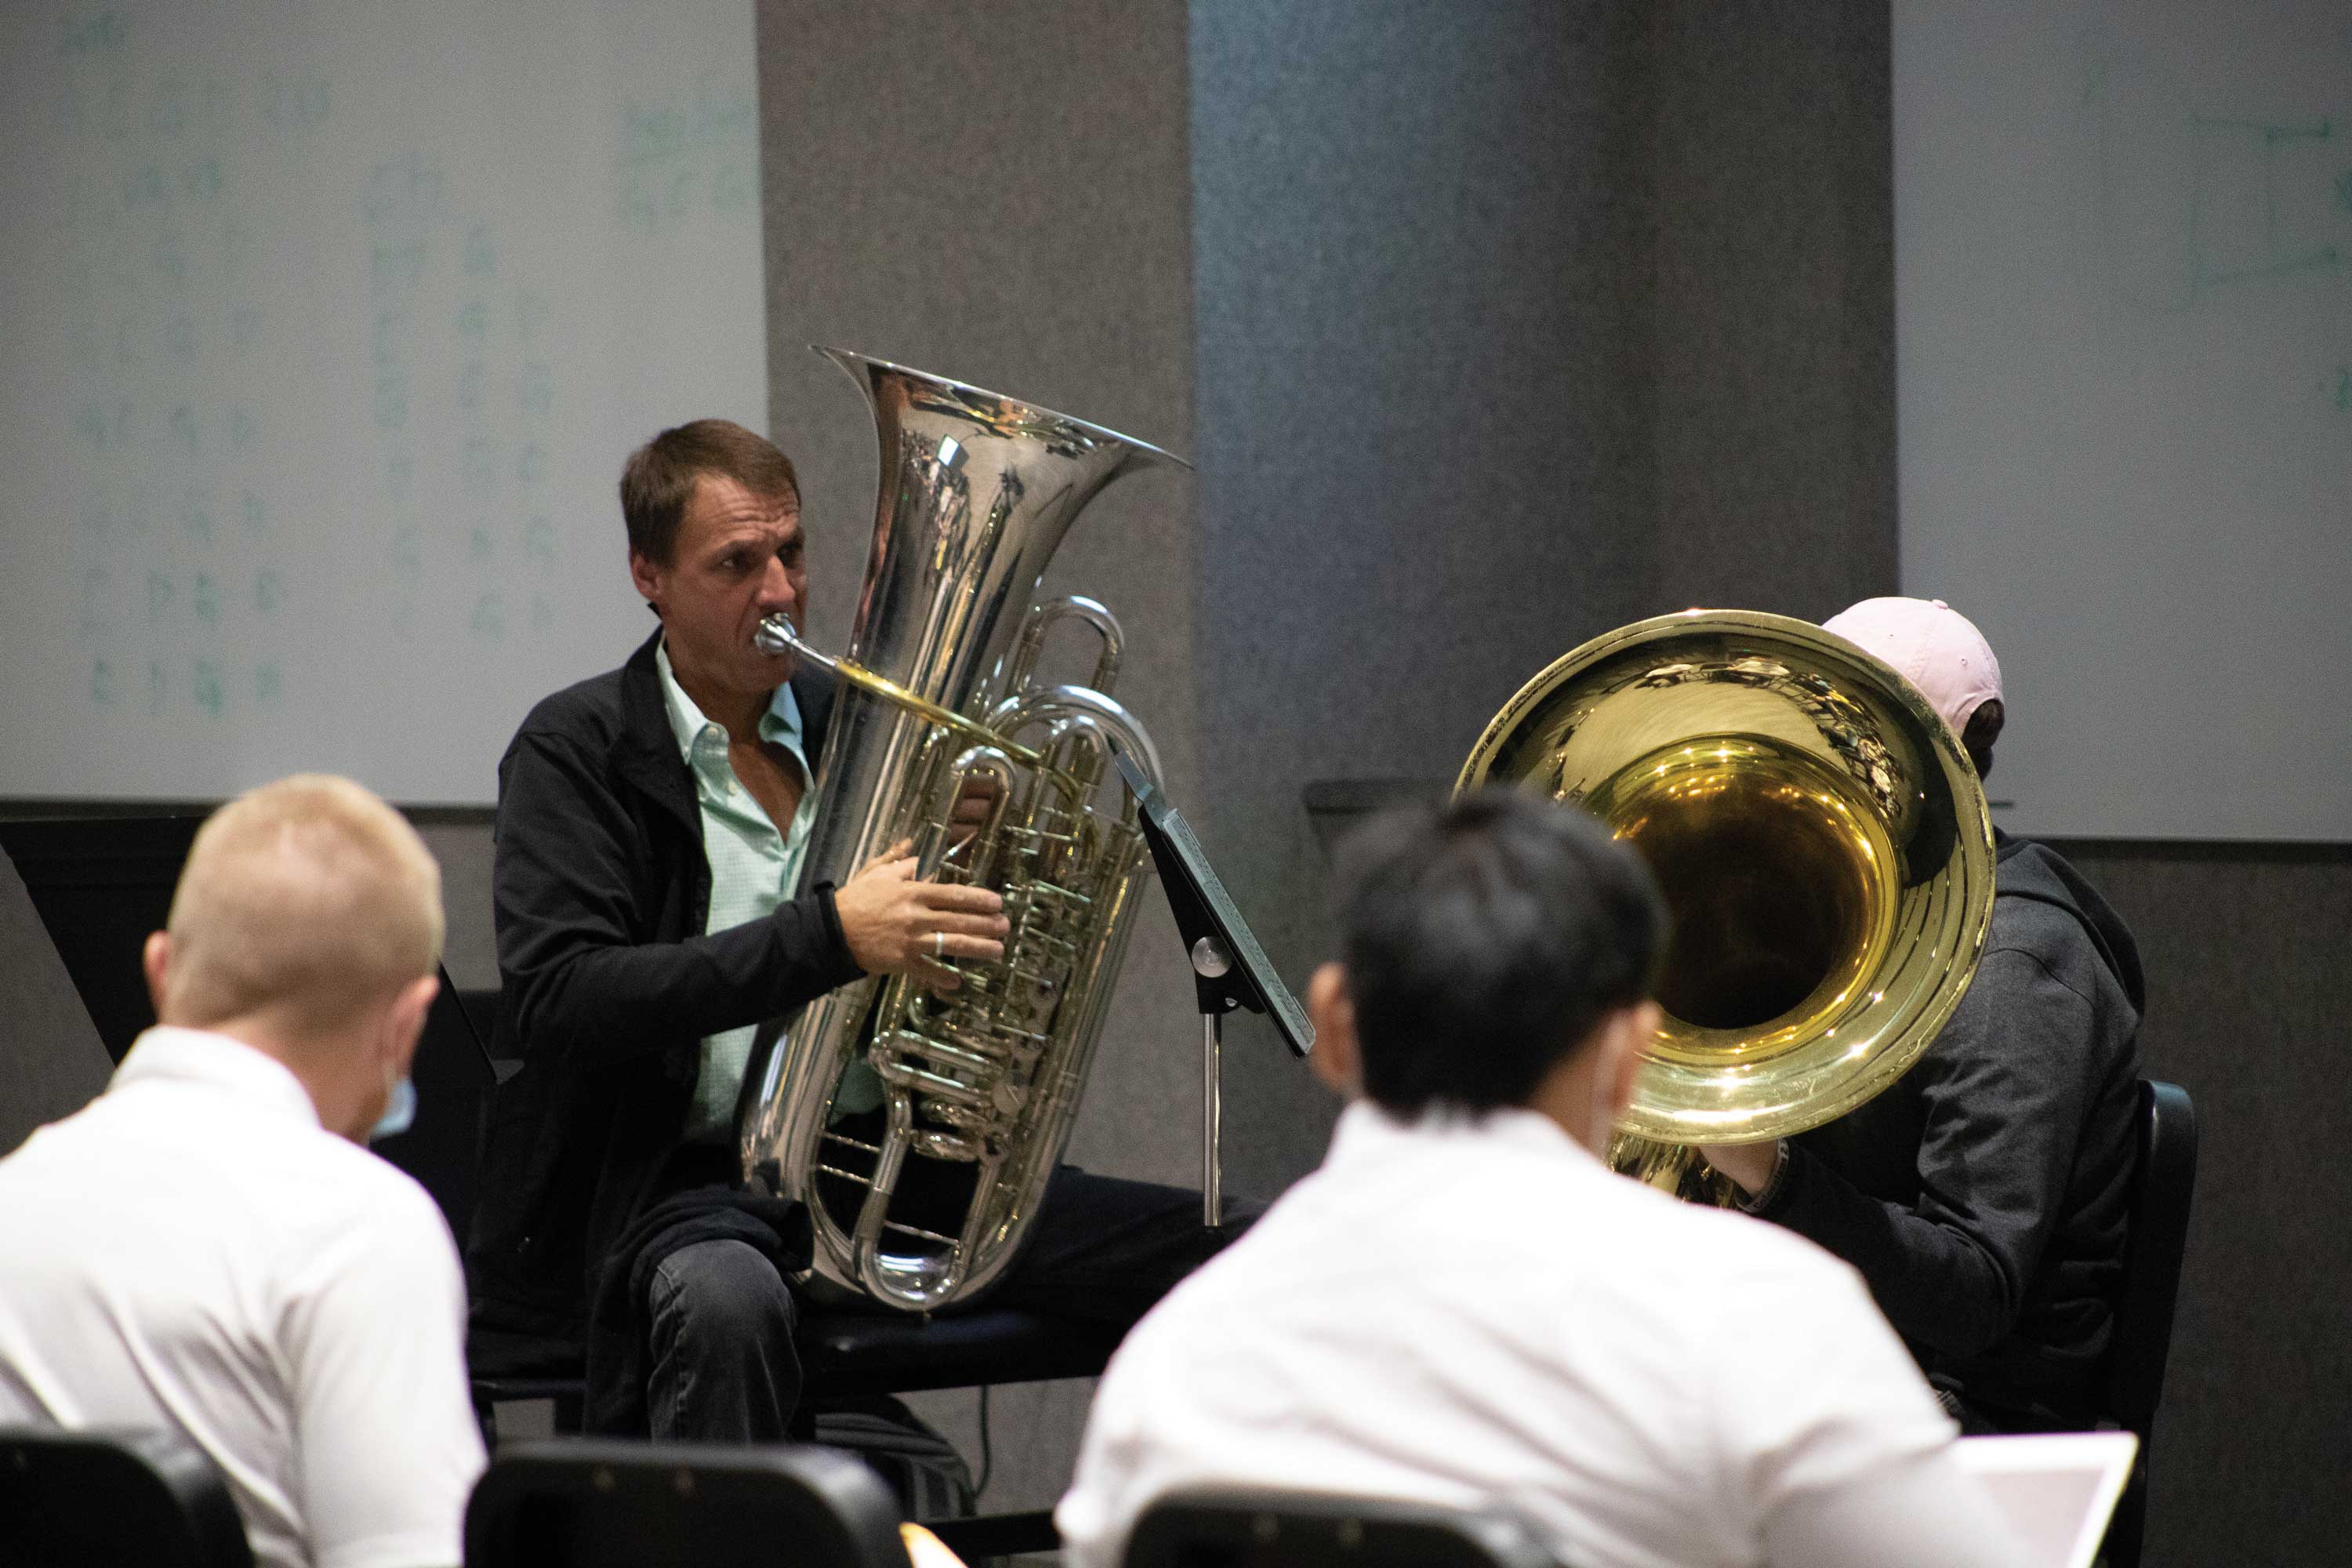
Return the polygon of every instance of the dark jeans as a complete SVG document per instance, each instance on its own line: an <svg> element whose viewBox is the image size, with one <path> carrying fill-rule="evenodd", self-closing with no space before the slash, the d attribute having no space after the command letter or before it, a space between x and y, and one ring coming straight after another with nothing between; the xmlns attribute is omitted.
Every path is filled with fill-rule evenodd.
<svg viewBox="0 0 2352 1568"><path fill-rule="evenodd" d="M647 1407L654 1438L776 1442L786 1439L803 1384L793 1336L800 1303L774 1268L756 1249L738 1240L701 1242L671 1254L657 1266L648 1284L650 1330ZM1026 1251L982 1305L1014 1308L1121 1328L1131 1325L1177 1282L1255 1220L1260 1206L1229 1200L1223 1227L1213 1233L1201 1226L1201 1194L1193 1191L1101 1176L1064 1165L1050 1179Z"/></svg>

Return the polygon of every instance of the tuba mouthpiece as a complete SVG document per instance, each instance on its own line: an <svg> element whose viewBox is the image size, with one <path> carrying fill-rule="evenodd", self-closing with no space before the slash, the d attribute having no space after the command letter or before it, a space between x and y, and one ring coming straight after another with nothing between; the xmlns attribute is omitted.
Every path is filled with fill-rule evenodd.
<svg viewBox="0 0 2352 1568"><path fill-rule="evenodd" d="M777 615L767 617L759 623L752 638L755 647L761 653L772 656L786 653L803 653L808 652L787 616Z"/></svg>

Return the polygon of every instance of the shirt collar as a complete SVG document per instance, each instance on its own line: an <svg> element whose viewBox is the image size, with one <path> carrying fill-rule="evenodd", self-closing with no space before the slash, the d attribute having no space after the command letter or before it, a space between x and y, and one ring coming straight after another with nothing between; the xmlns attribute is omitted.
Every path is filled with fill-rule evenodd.
<svg viewBox="0 0 2352 1568"><path fill-rule="evenodd" d="M228 1090L241 1099L283 1111L314 1126L321 1125L309 1092L289 1068L261 1051L232 1037L210 1031L159 1025L142 1032L111 1077L107 1093L146 1081L192 1083Z"/></svg>
<svg viewBox="0 0 2352 1568"><path fill-rule="evenodd" d="M1349 1105L1338 1121L1327 1163L1341 1164L1384 1160L1404 1152L1408 1146L1473 1142L1554 1156L1603 1173L1607 1167L1548 1116L1521 1107L1504 1107L1479 1113L1454 1107L1433 1107L1412 1118L1399 1118L1367 1099L1358 1099Z"/></svg>
<svg viewBox="0 0 2352 1568"><path fill-rule="evenodd" d="M665 641L656 647L656 662L669 724L682 757L691 765L697 742L708 731L719 735L722 746L727 737L725 730L707 717L677 680ZM797 757L803 753L802 716L790 682L780 683L759 723L760 739L782 745Z"/></svg>

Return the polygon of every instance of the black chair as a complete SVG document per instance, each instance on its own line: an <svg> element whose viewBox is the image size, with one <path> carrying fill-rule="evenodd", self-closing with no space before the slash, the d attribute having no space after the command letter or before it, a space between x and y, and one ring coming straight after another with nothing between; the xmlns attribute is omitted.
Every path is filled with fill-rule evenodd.
<svg viewBox="0 0 2352 1568"><path fill-rule="evenodd" d="M2122 1279L2116 1294L2112 1341L2104 1374L2105 1408L2114 1426L2132 1431L2140 1442L2134 1468L2116 1509L2102 1552L2108 1568L2137 1568L2142 1552L2153 1432L2168 1358L2196 1173L2198 1137L2193 1103L2186 1090L2167 1081L2142 1081L2137 1160L2129 1208L2129 1227Z"/></svg>
<svg viewBox="0 0 2352 1568"><path fill-rule="evenodd" d="M1121 1336L1112 1330L1013 1309L985 1310L927 1320L888 1312L809 1312L796 1327L795 1342L803 1373L803 1396L794 1421L794 1436L805 1442L816 1438L815 1419L829 1409L853 1408L877 1396L935 1390L1100 1375ZM498 1407L518 1402L546 1401L557 1433L579 1432L586 1384L575 1361L552 1361L524 1373L473 1378L473 1394L488 1443L503 1454L495 1428ZM1049 1510L1031 1510L964 1518L930 1518L920 1521L968 1561L1054 1549L1058 1543Z"/></svg>
<svg viewBox="0 0 2352 1568"><path fill-rule="evenodd" d="M1556 1568L1556 1560L1530 1526L1517 1515L1501 1509L1459 1510L1438 1505L1307 1493L1215 1489L1173 1493L1151 1503L1136 1521L1123 1559L1124 1568Z"/></svg>
<svg viewBox="0 0 2352 1568"><path fill-rule="evenodd" d="M70 1432L51 1428L0 1427L0 1563L42 1564L47 1568L111 1568L134 1563L144 1568L252 1568L253 1555L225 1479L207 1456L183 1436L160 1430Z"/></svg>
<svg viewBox="0 0 2352 1568"><path fill-rule="evenodd" d="M790 1562L806 1568L908 1568L895 1501L878 1479L854 1459L827 1449L627 1442L568 1437L511 1446L499 1453L475 1487L464 1522L467 1568L635 1568L645 1563L691 1563L699 1568Z"/></svg>
<svg viewBox="0 0 2352 1568"><path fill-rule="evenodd" d="M1115 1330L1015 1309L982 1309L968 1313L928 1319L869 1312L809 1313L794 1334L803 1368L804 1398L811 1403L977 1385L1098 1376L1122 1336Z"/></svg>

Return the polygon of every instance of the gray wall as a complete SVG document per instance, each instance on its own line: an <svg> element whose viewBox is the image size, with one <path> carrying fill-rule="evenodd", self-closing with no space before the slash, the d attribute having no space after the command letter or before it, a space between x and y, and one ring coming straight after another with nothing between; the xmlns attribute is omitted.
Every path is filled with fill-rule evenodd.
<svg viewBox="0 0 2352 1568"><path fill-rule="evenodd" d="M484 813L451 811L416 814L419 833L441 866L446 927L445 957L453 983L462 990L496 989L499 984L491 913L491 863L493 848L490 827Z"/></svg>
<svg viewBox="0 0 2352 1568"><path fill-rule="evenodd" d="M1192 111L1202 481L1199 678L1209 846L1266 946L1295 988L1328 948L1319 856L1300 802L1304 784L1330 776L1449 776L1489 715L1528 675L1589 632L1628 619L1648 603L1654 492L1646 421L1647 277L1647 236L1645 45L1633 6L1203 3L1193 5ZM1276 1189L1319 1157L1332 1108L1255 1019L1230 1030L1228 1131L1237 1180Z"/></svg>
<svg viewBox="0 0 2352 1568"><path fill-rule="evenodd" d="M1679 2L1653 8L1654 179L1654 333L1658 573L1652 608L1747 606L1817 619L1863 597L1896 590L1889 18L1885 5L1777 0L1738 6Z"/></svg>
<svg viewBox="0 0 2352 1568"><path fill-rule="evenodd" d="M0 853L0 1156L13 1151L35 1128L78 1110L103 1088L112 1066L15 867Z"/></svg>
<svg viewBox="0 0 2352 1568"><path fill-rule="evenodd" d="M2347 1093L2342 1041L2352 1006L2352 969L2344 963L2345 933L2352 929L2352 848L2084 842L2061 847L2128 921L2141 946L2151 994L2141 1042L2148 1072L2186 1085L2195 1098L2201 1139L2198 1181L2170 1364L2154 1452L2149 1563L2300 1564L2340 1561L2352 1529L2352 1492L2343 1479L2352 1443L2352 1347L2344 1302L2352 1288L2352 1094Z"/></svg>
<svg viewBox="0 0 2352 1568"><path fill-rule="evenodd" d="M876 460L871 421L854 386L804 347L814 342L866 352L1055 407L1185 454L1195 447L1184 6L1175 3L942 7L916 1L762 4L759 27L772 431L801 467L811 548L813 634L823 647L844 639L871 536ZM1196 505L1191 475L1157 470L1122 480L1087 510L1048 574L1048 592L1090 592L1119 615L1129 641L1118 694L1144 721L1162 752L1171 797L1187 808L1202 795L1192 668ZM1196 1184L1197 1024L1181 944L1155 890L1146 904L1070 1152L1076 1162L1111 1174ZM992 1396L996 1471L990 1507L1047 1506L1067 1480L1090 1384L1006 1386ZM919 1402L977 1460L974 1396L959 1393Z"/></svg>

